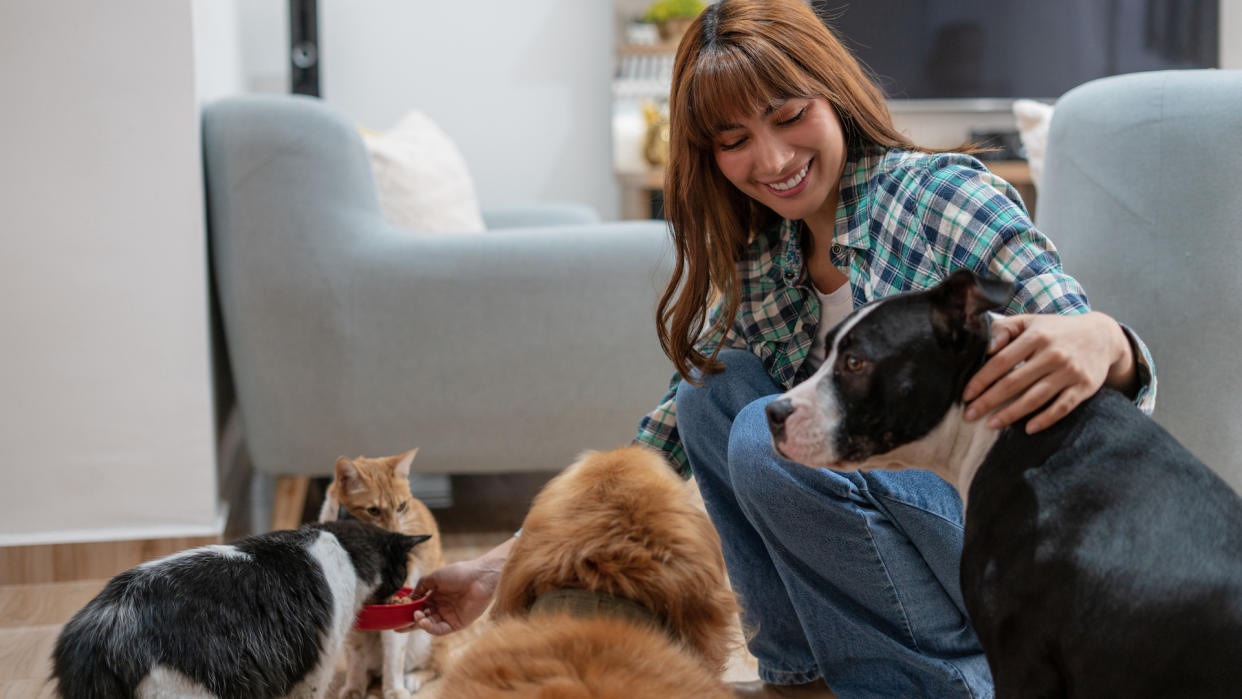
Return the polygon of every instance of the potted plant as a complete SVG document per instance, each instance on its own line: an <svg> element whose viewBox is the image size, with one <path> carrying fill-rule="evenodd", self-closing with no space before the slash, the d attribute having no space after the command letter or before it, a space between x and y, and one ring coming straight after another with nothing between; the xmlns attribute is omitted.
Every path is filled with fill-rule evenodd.
<svg viewBox="0 0 1242 699"><path fill-rule="evenodd" d="M656 24L662 40L666 42L676 42L685 31L689 24L707 5L701 0L656 0L648 8L641 19L645 22Z"/></svg>

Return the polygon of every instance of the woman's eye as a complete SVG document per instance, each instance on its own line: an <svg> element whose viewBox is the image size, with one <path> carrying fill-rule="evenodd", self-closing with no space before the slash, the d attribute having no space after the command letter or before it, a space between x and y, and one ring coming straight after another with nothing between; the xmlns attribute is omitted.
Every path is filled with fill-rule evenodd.
<svg viewBox="0 0 1242 699"><path fill-rule="evenodd" d="M379 507L371 506L366 509L367 513L373 516L379 516L380 512Z"/></svg>
<svg viewBox="0 0 1242 699"><path fill-rule="evenodd" d="M778 121L778 125L783 126L787 126L797 122L803 117L807 109L805 106L792 116L785 120Z"/></svg>
<svg viewBox="0 0 1242 699"><path fill-rule="evenodd" d="M736 149L744 143L746 139L744 137L729 143L722 143L719 147L723 150L727 151Z"/></svg>

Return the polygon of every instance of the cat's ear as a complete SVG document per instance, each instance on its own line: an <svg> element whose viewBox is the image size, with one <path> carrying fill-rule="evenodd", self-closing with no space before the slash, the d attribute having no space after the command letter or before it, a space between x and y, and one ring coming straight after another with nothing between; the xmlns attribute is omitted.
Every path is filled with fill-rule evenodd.
<svg viewBox="0 0 1242 699"><path fill-rule="evenodd" d="M345 457L339 457L335 466L335 481L348 493L363 487L357 468L351 460Z"/></svg>
<svg viewBox="0 0 1242 699"><path fill-rule="evenodd" d="M432 535L412 535L398 534L401 542L401 546L407 551L411 550L416 546L432 538Z"/></svg>
<svg viewBox="0 0 1242 699"><path fill-rule="evenodd" d="M408 479L412 463L419 449L415 448L401 455L399 460L394 467L394 471L395 475L403 479Z"/></svg>

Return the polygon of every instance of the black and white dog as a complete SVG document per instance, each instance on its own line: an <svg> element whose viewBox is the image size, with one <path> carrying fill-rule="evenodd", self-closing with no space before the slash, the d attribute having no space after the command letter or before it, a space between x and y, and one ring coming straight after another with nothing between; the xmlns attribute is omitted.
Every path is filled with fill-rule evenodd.
<svg viewBox="0 0 1242 699"><path fill-rule="evenodd" d="M858 309L831 332L827 358L817 373L767 407L775 447L784 457L811 466L843 470L929 468L958 489L966 508L961 580L965 603L992 669L997 697L1242 697L1242 498L1122 395L1105 388L1047 430L1027 436L1021 423L996 431L980 420L965 422L961 398L966 382L987 358L988 312L1010 301L1012 284L980 279L968 271L957 271L931 290L886 298Z"/></svg>

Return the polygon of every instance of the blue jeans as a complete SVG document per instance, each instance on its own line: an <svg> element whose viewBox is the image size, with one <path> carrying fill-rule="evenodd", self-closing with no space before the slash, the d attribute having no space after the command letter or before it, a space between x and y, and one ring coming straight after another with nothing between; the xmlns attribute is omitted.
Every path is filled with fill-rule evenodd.
<svg viewBox="0 0 1242 699"><path fill-rule="evenodd" d="M968 620L960 592L959 570L963 531L960 498L953 488L928 471L839 472L808 468L783 459L774 453L763 407L782 392L768 376L759 359L748 351L726 350L719 354L727 369L707 377L703 387L681 382L676 398L677 427L710 517L721 536L730 580L740 599L751 652L758 660L761 679L776 684L798 684L822 677L842 699L857 697L992 697L992 683L986 661Z"/></svg>

